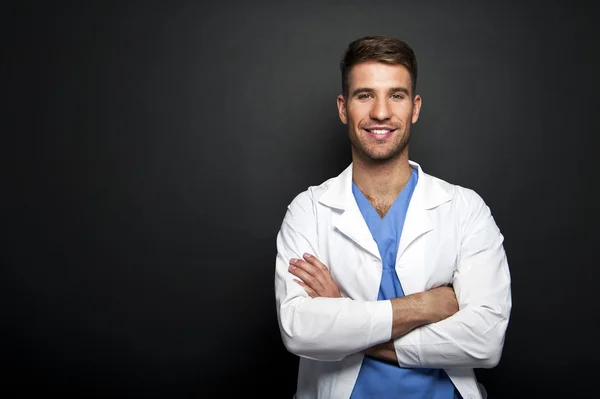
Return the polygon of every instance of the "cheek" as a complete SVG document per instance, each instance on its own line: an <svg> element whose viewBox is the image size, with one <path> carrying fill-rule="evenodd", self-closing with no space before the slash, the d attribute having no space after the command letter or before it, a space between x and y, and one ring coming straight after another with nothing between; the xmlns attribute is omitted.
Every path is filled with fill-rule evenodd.
<svg viewBox="0 0 600 399"><path fill-rule="evenodd" d="M405 120L411 118L412 116L413 107L408 103L401 103L403 104L398 104L394 109L394 114L400 119Z"/></svg>
<svg viewBox="0 0 600 399"><path fill-rule="evenodd" d="M365 119L368 119L368 109L365 109L365 107L359 107L355 106L347 109L347 118L349 123L355 125L361 124L359 122Z"/></svg>

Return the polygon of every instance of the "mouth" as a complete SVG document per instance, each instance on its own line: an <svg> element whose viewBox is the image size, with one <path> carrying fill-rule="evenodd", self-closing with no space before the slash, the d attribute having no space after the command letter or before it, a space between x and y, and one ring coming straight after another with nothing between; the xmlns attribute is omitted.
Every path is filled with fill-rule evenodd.
<svg viewBox="0 0 600 399"><path fill-rule="evenodd" d="M393 133L397 130L396 128L388 127L372 127L370 128L363 128L363 129L367 134L369 136L376 140L380 140L378 141L384 140L388 138L393 135Z"/></svg>

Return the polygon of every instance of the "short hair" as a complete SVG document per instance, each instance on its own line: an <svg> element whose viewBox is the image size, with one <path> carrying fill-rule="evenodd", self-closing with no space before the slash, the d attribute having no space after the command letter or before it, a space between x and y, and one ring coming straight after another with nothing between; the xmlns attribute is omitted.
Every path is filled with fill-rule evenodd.
<svg viewBox="0 0 600 399"><path fill-rule="evenodd" d="M381 36L366 36L351 42L347 48L340 63L340 67L342 76L342 88L344 97L348 98L349 82L349 76L351 68L358 64L369 61L375 61L392 65L402 65L407 69L410 75L411 81L412 96L416 94L417 72L417 61L413 50L408 44L401 40L393 37Z"/></svg>

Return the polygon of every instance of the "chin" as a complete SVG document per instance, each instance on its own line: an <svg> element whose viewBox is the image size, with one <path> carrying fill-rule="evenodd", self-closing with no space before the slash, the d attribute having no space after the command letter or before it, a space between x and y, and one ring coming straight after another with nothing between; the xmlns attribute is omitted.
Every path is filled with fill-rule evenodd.
<svg viewBox="0 0 600 399"><path fill-rule="evenodd" d="M362 154L369 160L373 162L384 162L394 158L398 155L397 154L388 152L383 153L379 152L363 151Z"/></svg>
<svg viewBox="0 0 600 399"><path fill-rule="evenodd" d="M366 155L371 159L373 160L377 160L381 161L388 160L394 158L395 158L399 155L400 151L399 150L394 148L395 149L387 149L382 151L381 149L377 150L371 150L367 149L364 153Z"/></svg>

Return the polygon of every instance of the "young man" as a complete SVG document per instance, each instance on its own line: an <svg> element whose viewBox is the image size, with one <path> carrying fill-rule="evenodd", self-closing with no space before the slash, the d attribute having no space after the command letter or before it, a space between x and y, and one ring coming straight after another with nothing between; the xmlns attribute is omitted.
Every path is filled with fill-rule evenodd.
<svg viewBox="0 0 600 399"><path fill-rule="evenodd" d="M368 398L441 399L485 397L485 390L477 382L472 368L493 368L500 360L511 309L510 275L501 234L486 204L473 190L448 183L425 173L419 164L409 160L408 149L411 127L418 119L422 101L416 93L417 63L412 49L399 39L385 37L364 37L349 44L341 64L343 94L337 97L339 117L348 127L353 162L338 176L299 194L289 205L277 238L275 292L281 336L287 349L300 357L296 399Z"/></svg>

